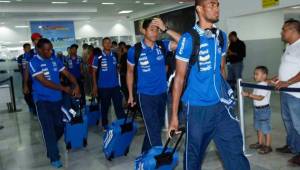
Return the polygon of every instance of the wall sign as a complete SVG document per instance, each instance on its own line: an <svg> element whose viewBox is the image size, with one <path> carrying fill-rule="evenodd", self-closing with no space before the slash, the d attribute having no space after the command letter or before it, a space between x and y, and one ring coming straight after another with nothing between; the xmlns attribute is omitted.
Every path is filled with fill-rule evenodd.
<svg viewBox="0 0 300 170"><path fill-rule="evenodd" d="M278 6L279 4L279 0L262 0L262 6L264 9L266 8L275 7L273 6Z"/></svg>

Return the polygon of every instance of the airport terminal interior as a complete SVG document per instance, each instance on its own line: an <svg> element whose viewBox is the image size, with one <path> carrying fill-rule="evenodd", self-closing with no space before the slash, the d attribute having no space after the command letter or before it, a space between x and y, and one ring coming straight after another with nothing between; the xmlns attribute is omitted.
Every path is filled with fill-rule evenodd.
<svg viewBox="0 0 300 170"><path fill-rule="evenodd" d="M300 0L294 0L0 0L0 170L50 170L54 169L77 170L173 170L300 170L300 14ZM222 101L216 86L226 86L218 81L222 74L233 93L228 98L236 104L232 105ZM184 119L179 123L185 129L169 138L176 114ZM194 53L198 54L196 64L189 68L191 58ZM180 71L188 76L185 86L181 76ZM163 146L170 140L167 150L163 152ZM174 154L170 153L180 139ZM207 22L212 28L202 28ZM194 34L200 39L197 44ZM284 89L295 90L287 93ZM231 115L235 112L237 120Z"/></svg>

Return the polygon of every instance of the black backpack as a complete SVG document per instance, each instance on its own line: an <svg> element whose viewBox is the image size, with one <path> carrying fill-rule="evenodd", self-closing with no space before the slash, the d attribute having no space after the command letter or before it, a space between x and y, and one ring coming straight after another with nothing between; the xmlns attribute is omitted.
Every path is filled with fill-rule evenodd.
<svg viewBox="0 0 300 170"><path fill-rule="evenodd" d="M195 29L191 29L191 30L186 33L189 33L191 35L192 39L193 48L190 60L189 61L187 74L186 79L188 79L190 71L193 65L194 66L198 61L198 55L200 51L200 47L201 43L200 40L200 36L196 30ZM224 43L224 38L222 32L220 32L217 38L220 44L218 45L222 48L224 48L225 42ZM216 34L217 30L218 29L214 28L209 30L214 34ZM199 67L199 64L198 65Z"/></svg>
<svg viewBox="0 0 300 170"><path fill-rule="evenodd" d="M135 64L134 69L134 87L137 88L138 77L137 66L138 68L139 58L142 52L143 46L142 48L142 43L140 42L134 45L135 50L134 55L134 60ZM156 43L160 49L164 57L166 63L166 61L167 49L165 47L162 40L158 40L157 42L156 40Z"/></svg>

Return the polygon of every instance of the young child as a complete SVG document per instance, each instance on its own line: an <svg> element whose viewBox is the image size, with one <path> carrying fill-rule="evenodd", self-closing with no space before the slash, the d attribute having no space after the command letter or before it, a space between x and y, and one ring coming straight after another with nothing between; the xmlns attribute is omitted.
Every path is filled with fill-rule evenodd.
<svg viewBox="0 0 300 170"><path fill-rule="evenodd" d="M267 154L271 152L272 152L271 143L271 134L270 136L271 128L271 116L270 101L271 91L260 89L254 89L252 93L247 92L243 92L243 96L247 97L253 100L254 102L254 126L258 133L258 143L250 145L251 150L252 149L258 149L259 154ZM254 78L258 85L263 85L267 86L268 69L264 66L257 66L254 73Z"/></svg>

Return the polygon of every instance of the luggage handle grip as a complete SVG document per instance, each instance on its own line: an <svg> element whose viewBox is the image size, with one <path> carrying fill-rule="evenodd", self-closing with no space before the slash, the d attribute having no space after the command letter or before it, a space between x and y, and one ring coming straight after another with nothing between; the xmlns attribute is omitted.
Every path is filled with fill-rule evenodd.
<svg viewBox="0 0 300 170"><path fill-rule="evenodd" d="M182 138L185 133L185 128L183 127L179 128L178 130L180 133L180 135L177 141L176 142L176 143L171 153L172 156L174 153L175 153L178 146ZM173 129L170 133L170 135L171 137L169 137L165 145L161 154L164 154L167 150L169 144L172 139L172 137L174 137L176 135L176 131L174 130Z"/></svg>
<svg viewBox="0 0 300 170"><path fill-rule="evenodd" d="M124 120L124 125L127 123L128 117L131 111L132 112L133 112L131 124L132 123L134 122L135 115L138 113L135 111L133 111L133 107L128 107L128 108L125 119Z"/></svg>

